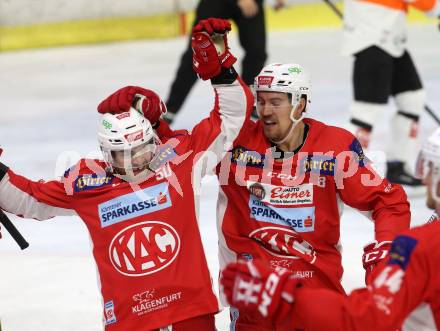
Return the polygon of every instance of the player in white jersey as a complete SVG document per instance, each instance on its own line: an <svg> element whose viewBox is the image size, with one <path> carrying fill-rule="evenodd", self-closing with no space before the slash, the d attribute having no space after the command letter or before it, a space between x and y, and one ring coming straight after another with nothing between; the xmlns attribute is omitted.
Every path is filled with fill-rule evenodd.
<svg viewBox="0 0 440 331"><path fill-rule="evenodd" d="M418 0L414 1L396 0L346 0L344 8L344 33L343 54L355 56L352 79L353 83L354 99L350 107L351 115L349 126L349 130L356 135L364 148L368 147L375 125L386 111L389 97L393 97L397 110L392 119L389 132L392 143L387 152L387 171L386 176L391 182L415 186L421 185L421 181L413 176L413 171L409 165L413 164L417 151L418 122L425 105L425 93L419 75L407 48L406 18L409 6L423 11L432 16L438 16L440 12L439 0Z"/></svg>

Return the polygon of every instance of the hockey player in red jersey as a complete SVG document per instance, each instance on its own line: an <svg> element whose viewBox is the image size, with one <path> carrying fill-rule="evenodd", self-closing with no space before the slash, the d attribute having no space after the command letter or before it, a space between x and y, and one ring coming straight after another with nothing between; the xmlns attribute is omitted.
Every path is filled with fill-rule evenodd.
<svg viewBox="0 0 440 331"><path fill-rule="evenodd" d="M160 143L152 126L166 109L159 96L152 91L137 87L127 87L117 91L100 104L99 111L103 112L99 125L98 138L105 160L82 159L78 164L67 171L62 179L45 182L35 182L16 174L5 165L0 164L0 206L3 210L28 218L44 220L54 216L77 214L84 221L91 237L102 295L105 331L174 330L178 331L215 330L214 316L219 310L219 304L213 290L197 224L198 218L198 181L206 170L203 166L206 158L220 160L232 143L249 117L253 104L252 93L237 75L232 66L236 60L228 50L226 33L230 30L230 24L223 20L202 21L193 34L194 68L204 80L211 79L215 94L215 105L209 116L194 127L191 134L181 131ZM147 113L152 122L143 117Z"/></svg>
<svg viewBox="0 0 440 331"><path fill-rule="evenodd" d="M438 240L440 233L440 223L437 216L440 211L440 128L425 143L420 155L417 169L427 187L427 207L435 209L434 215L426 225L407 230L397 236L393 241L387 261L375 270L370 285L366 288L353 291L348 297L326 289L311 289L301 285L303 281L290 272L279 268L274 271L261 264L251 262L230 264L223 272L221 283L229 302L252 314L260 315L269 320L289 320L291 325L306 331L334 330L343 331L365 331L370 330L395 331L401 326L405 331L440 330L440 277L437 271L437 265L440 260L440 247Z"/></svg>
<svg viewBox="0 0 440 331"><path fill-rule="evenodd" d="M256 106L260 119L255 123L250 123L237 141L229 156L230 170L228 174L222 173L225 161L218 168L220 187L218 206L218 226L220 230L220 262L222 270L228 263L243 259L263 262L265 266L286 268L302 278L307 287L329 288L344 294L340 281L343 273L340 250L340 218L344 203L360 211L374 222L375 233L371 235L372 244L366 246L363 263L368 273L383 257L396 233L408 228L410 220L409 205L405 194L400 186L391 184L377 175L364 155L360 145L353 135L346 131L306 117L311 101L311 80L306 69L296 64L273 64L265 67L255 80ZM282 319L270 324L232 308L232 325L238 330L291 330Z"/></svg>
<svg viewBox="0 0 440 331"><path fill-rule="evenodd" d="M339 237L340 217L344 203L358 209L375 223L375 234L371 236L373 243L366 246L363 262L368 275L377 263L384 258L395 235L409 227L410 217L409 205L405 194L399 185L393 185L378 176L365 156L359 143L350 132L305 117L311 101L311 86L310 77L306 69L297 64L273 64L265 67L255 80L256 104L260 119L247 125L228 154L217 168L217 174L220 184L217 212L219 235L219 257L222 270L228 263L244 260L260 261L267 266L286 268L302 278L305 284L310 287L327 288L344 293L340 282L343 271L341 260ZM274 324L231 308L231 328L238 330L289 330L291 326L278 319ZM163 134L159 128L159 135Z"/></svg>

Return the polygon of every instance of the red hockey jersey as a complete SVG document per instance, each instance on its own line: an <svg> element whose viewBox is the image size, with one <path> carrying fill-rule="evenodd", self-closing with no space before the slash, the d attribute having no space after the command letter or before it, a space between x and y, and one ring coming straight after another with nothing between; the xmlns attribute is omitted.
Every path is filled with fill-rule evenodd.
<svg viewBox="0 0 440 331"><path fill-rule="evenodd" d="M158 169L154 175L138 185L128 183L106 172L103 161L84 159L69 170L61 181L35 182L18 175L2 165L0 172L0 207L4 210L27 218L46 219L59 215L78 214L87 227L93 244L93 253L97 266L104 306L105 331L144 331L166 326L175 322L218 311L220 306L212 289L212 282L204 254L198 226L198 201L200 194L199 187L206 161L214 167L232 145L252 109L253 99L249 88L238 79L234 84L214 86L216 97L215 106L209 117L198 124L191 133L181 132L163 142L158 155L150 166Z"/></svg>
<svg viewBox="0 0 440 331"><path fill-rule="evenodd" d="M409 203L401 186L391 184L377 175L364 155L359 143L352 134L343 129L326 125L313 119L305 119L304 123L308 126L307 138L298 152L278 161L276 152L264 135L261 122L251 123L241 135L230 153L216 169L221 185L217 204L221 269L240 258L260 260L273 267L280 266L290 270L312 287L324 287L344 293L340 282L343 272L340 249L340 219L344 203L359 210L373 221L375 226L374 238L379 241L391 241L396 234L408 228L410 221Z"/></svg>
<svg viewBox="0 0 440 331"><path fill-rule="evenodd" d="M435 222L409 230L398 236L394 241L391 248L387 264L376 270L374 280L369 288L356 290L346 297L327 290L317 290L302 288L296 291L294 309L292 320L296 320L295 325L300 321L304 330L309 331L333 330L348 331L369 331L373 330L390 331L396 331L403 322L403 331L440 330L440 277L437 270L440 259L440 246L438 240L440 236L440 222Z"/></svg>

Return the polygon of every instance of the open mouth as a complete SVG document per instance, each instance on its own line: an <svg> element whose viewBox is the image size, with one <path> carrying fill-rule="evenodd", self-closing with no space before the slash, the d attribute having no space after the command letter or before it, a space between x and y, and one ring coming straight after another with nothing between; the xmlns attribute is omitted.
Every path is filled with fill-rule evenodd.
<svg viewBox="0 0 440 331"><path fill-rule="evenodd" d="M263 120L264 126L271 127L276 125L277 124L276 121L269 119L265 119Z"/></svg>
<svg viewBox="0 0 440 331"><path fill-rule="evenodd" d="M148 168L148 164L146 164L141 166L135 167L133 167L132 170L135 176L136 175L140 173Z"/></svg>

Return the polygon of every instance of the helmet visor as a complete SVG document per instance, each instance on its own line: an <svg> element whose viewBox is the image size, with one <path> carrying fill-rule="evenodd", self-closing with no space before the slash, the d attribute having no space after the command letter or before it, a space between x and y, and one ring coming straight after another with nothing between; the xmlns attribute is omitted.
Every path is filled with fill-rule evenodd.
<svg viewBox="0 0 440 331"><path fill-rule="evenodd" d="M111 158L110 162L113 168L119 171L124 170L124 172L134 172L135 174L144 170L147 169L150 163L153 159L157 152L159 143L157 139L153 138L148 141L135 147L128 149L113 151L111 151Z"/></svg>

